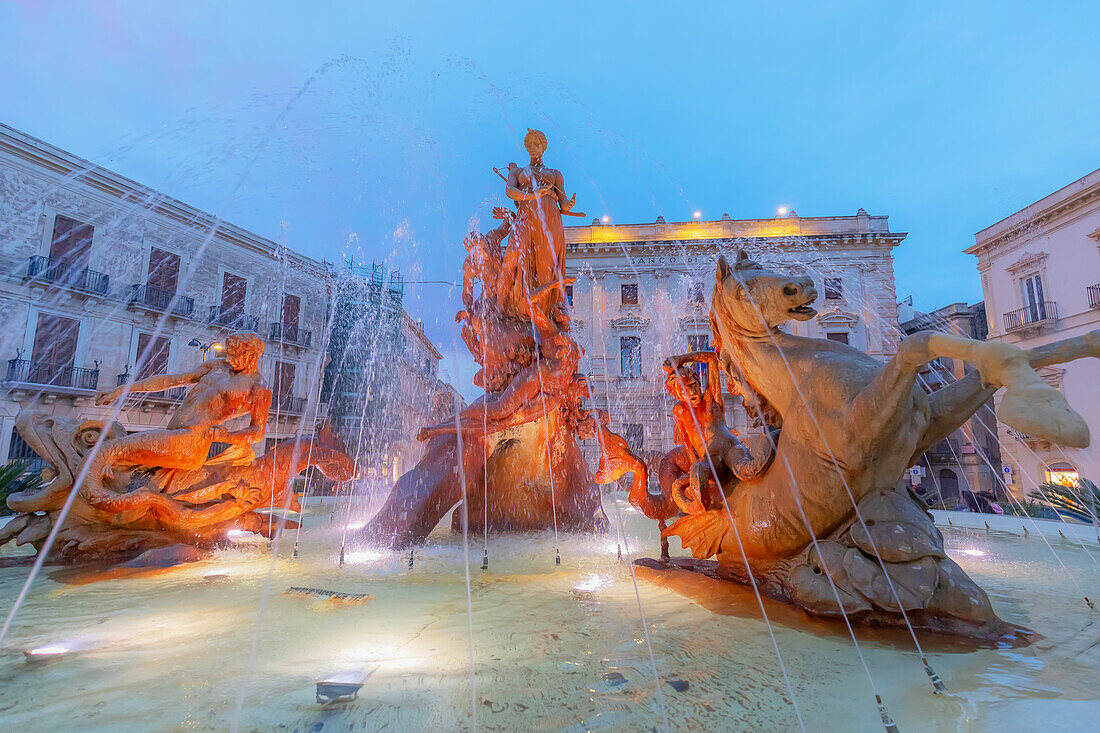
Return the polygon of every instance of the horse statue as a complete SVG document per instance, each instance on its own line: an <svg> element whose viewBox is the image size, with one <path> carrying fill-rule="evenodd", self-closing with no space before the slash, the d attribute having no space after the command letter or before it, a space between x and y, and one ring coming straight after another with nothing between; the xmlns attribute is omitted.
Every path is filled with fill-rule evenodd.
<svg viewBox="0 0 1100 733"><path fill-rule="evenodd" d="M785 321L813 319L818 295L811 279L773 273L740 251L732 267L723 256L718 260L711 312L713 343L731 392L742 396L749 413L765 422L770 440L761 472L740 475L734 465L712 465L713 477L724 476L717 499L672 523L663 534L678 537L697 559L718 558L714 574L746 584L753 577L763 592L822 617L841 617L874 625L903 625L987 639L1011 638L1015 629L997 617L986 594L944 551L943 537L918 497L897 487L906 468L971 417L1000 387L1006 389L997 416L1009 426L1061 445L1084 448L1089 442L1088 426L1059 392L1041 381L1034 368L1100 354L1100 331L1025 351L1001 342L983 342L937 332L923 331L901 340L895 356L884 364L844 343L792 335L779 328ZM976 367L966 377L930 395L917 385L918 372L939 356L965 360Z"/></svg>

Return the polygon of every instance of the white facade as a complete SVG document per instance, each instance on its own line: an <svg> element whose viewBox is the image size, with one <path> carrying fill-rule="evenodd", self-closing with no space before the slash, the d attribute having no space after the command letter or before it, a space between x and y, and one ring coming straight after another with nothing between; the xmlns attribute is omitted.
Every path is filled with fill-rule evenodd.
<svg viewBox="0 0 1100 733"><path fill-rule="evenodd" d="M977 256L989 326L989 338L1029 348L1100 329L1100 170L1095 171L974 235L977 243L965 252ZM1100 365L1097 359L1085 359L1040 370L1041 377L1064 393L1071 405L1083 415L1093 434L1093 446L1082 450L1062 448L999 425L1002 454L1009 482L1020 497L1049 479L1083 477L1095 481L1100 480Z"/></svg>
<svg viewBox="0 0 1100 733"><path fill-rule="evenodd" d="M266 383L273 388L281 381L267 429L268 439L295 435L303 416L323 418L316 391L331 284L329 267L17 131L0 124L0 320L0 379L0 465L21 441L13 438L14 419L19 410L38 403L58 415L104 418L111 408L94 406L95 391L113 388L138 364L139 344L160 337L168 355L147 373L186 372L215 351L199 348L217 343L232 329L255 329L267 344L260 368ZM129 431L162 427L180 396L179 391L131 398L118 419ZM81 231L79 262L71 266L55 256L64 227ZM171 262L176 283L170 293L150 285L164 270L152 262ZM52 349L41 329L55 331L64 323L64 348ZM225 308L227 282L232 284L233 307ZM65 360L69 366L41 366L50 359Z"/></svg>
<svg viewBox="0 0 1100 733"><path fill-rule="evenodd" d="M666 452L674 446L671 413L673 402L664 387L663 359L710 344L709 310L718 253L733 257L738 249L779 270L812 275L821 295L815 320L785 325L794 334L839 339L884 360L895 353L898 330L892 251L907 235L889 232L887 216L871 216L861 209L855 216L799 218L796 214L774 219L700 221L666 223L661 217L655 223L610 226L595 221L589 226L567 228L566 274L577 279L572 288L573 336L587 350L580 372L589 374L595 405L610 409L613 428L640 450ZM739 399L726 394L728 421L739 433L751 430Z"/></svg>

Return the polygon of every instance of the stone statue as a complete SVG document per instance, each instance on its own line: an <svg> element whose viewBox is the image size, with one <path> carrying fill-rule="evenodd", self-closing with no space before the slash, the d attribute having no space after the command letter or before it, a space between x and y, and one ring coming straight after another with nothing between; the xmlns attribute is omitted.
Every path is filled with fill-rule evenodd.
<svg viewBox="0 0 1100 733"><path fill-rule="evenodd" d="M699 559L717 557L717 567L686 560L680 564L746 583L750 569L763 592L821 616L839 616L844 611L854 620L877 625L902 625L902 608L914 626L994 640L1014 631L995 615L987 596L944 551L943 538L917 497L896 488L905 469L930 447L954 431L1003 386L1006 391L998 417L1008 425L1062 445L1082 447L1089 443L1088 428L1059 392L1040 381L1033 368L1100 354L1100 331L1026 352L1000 342L982 342L935 332L923 332L905 338L886 365L843 343L790 335L779 328L785 321L812 319L817 293L810 279L773 273L740 252L733 266L719 258L711 312L713 342L730 387L775 435L774 458L754 475L739 475L735 460L708 451L716 470L723 464L738 479L723 481L720 505L696 507L666 529ZM940 356L967 360L977 369L955 383L929 396L915 384L924 364Z"/></svg>
<svg viewBox="0 0 1100 733"><path fill-rule="evenodd" d="M548 145L546 137L541 131L528 129L523 143L530 156L530 163L523 168L510 164L506 181L506 196L516 202L518 212L515 218L510 246L523 253L518 259L519 267L510 293L511 309L519 318L524 318L528 308L527 300L531 292L549 283L560 283L565 274L565 241L562 215L584 216L572 211L576 195L566 198L563 176L560 171L545 166L542 159ZM550 308L559 300L564 300L564 293L560 288L554 297L548 300L546 308Z"/></svg>
<svg viewBox="0 0 1100 733"><path fill-rule="evenodd" d="M572 339L564 287L574 281L563 277L565 244L562 215L571 215L575 196L566 199L562 174L543 165L546 137L530 129L524 142L532 157L528 167L508 166L506 193L518 211L496 208L492 214L503 223L486 235L471 233L465 240L468 256L463 267L463 309L455 318L463 324L463 340L481 368L474 380L486 393L453 417L421 429L416 437L426 443L423 459L397 481L384 506L362 532L372 541L398 547L421 542L447 512L465 499L470 529L479 530L487 517L491 530L563 529L589 532L607 526L598 494L576 440L597 435L589 411L581 404L589 395L587 380L576 372L584 350ZM454 526L459 529L463 512L454 512ZM478 280L482 290L474 297Z"/></svg>
<svg viewBox="0 0 1100 733"><path fill-rule="evenodd" d="M263 439L272 394L259 377L258 364L264 342L252 333L236 333L226 339L224 357L207 361L186 374L153 376L132 384L131 392L155 392L186 385L187 393L164 429L129 434L117 423L51 418L32 408L21 412L15 425L21 436L50 465L43 471L44 485L37 491L11 494L7 505L19 515L0 532L0 544L11 539L41 548L81 473L85 475L55 541L60 559L108 556L180 543L207 546L223 540L228 529L243 529L267 534L283 524L254 511L263 508L300 509L289 481L312 464L333 480L347 480L355 474L354 464L337 438L326 428L315 438L286 441L257 459L251 445ZM107 404L121 397L125 388L120 387L98 395L97 404ZM248 415L249 425L236 431L225 428L223 422ZM207 457L214 441L230 445L212 460Z"/></svg>

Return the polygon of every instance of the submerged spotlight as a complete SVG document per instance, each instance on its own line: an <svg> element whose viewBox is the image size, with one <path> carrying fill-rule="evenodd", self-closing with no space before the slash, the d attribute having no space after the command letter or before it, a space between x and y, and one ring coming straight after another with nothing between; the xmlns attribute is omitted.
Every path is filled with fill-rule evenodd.
<svg viewBox="0 0 1100 733"><path fill-rule="evenodd" d="M44 662L60 658L71 651L71 647L61 644L54 644L24 651L25 661L29 663Z"/></svg>
<svg viewBox="0 0 1100 733"><path fill-rule="evenodd" d="M352 531L363 529L367 524L363 521L354 521L356 522L351 522L346 525L346 529Z"/></svg>
<svg viewBox="0 0 1100 733"><path fill-rule="evenodd" d="M365 683L367 676L362 670L345 670L335 673L324 680L316 682L316 701L320 704L327 704L341 702L350 702L357 699L359 691Z"/></svg>

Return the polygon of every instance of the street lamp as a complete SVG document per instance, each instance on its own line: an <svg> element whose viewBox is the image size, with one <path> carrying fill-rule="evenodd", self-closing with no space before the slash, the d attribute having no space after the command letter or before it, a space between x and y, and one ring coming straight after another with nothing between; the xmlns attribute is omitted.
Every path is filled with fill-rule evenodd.
<svg viewBox="0 0 1100 733"><path fill-rule="evenodd" d="M218 342L203 343L196 338L192 338L188 343L188 346L199 348L203 356L203 362L207 359L208 351L213 350L216 354L221 352L224 348L222 344Z"/></svg>

